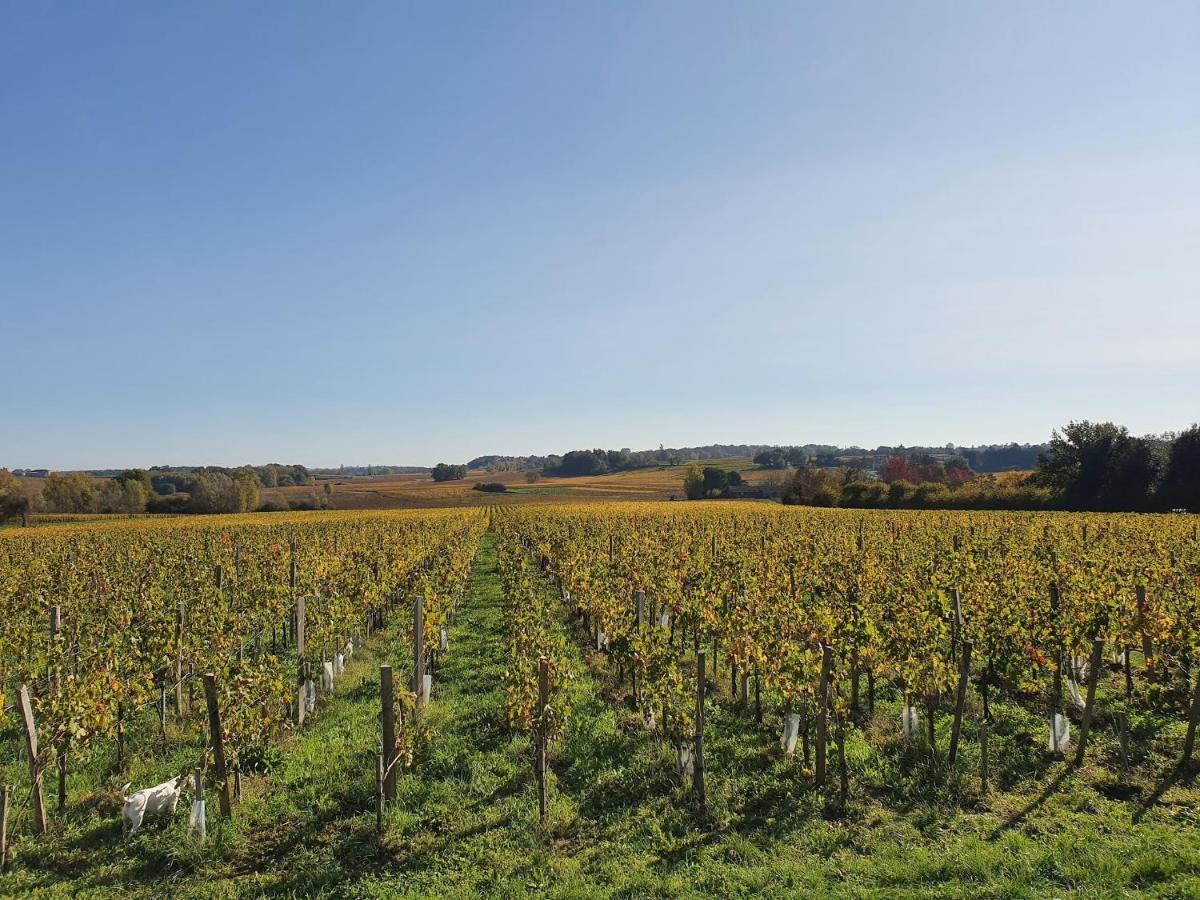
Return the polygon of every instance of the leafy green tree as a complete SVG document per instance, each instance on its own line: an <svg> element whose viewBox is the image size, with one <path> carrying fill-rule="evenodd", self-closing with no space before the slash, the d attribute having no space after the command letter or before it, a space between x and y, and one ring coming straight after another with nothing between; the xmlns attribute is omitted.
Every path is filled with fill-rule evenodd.
<svg viewBox="0 0 1200 900"><path fill-rule="evenodd" d="M555 465L548 464L544 470L544 474L565 477L588 476L606 474L609 470L609 457L605 450L575 450L564 454L559 462Z"/></svg>
<svg viewBox="0 0 1200 900"><path fill-rule="evenodd" d="M802 449L794 446L787 451L787 460L790 465L795 468L801 468L807 465L809 460L808 454Z"/></svg>
<svg viewBox="0 0 1200 900"><path fill-rule="evenodd" d="M1200 425L1194 424L1174 438L1168 450L1163 480L1159 493L1160 504L1168 509L1182 508L1195 512L1200 511Z"/></svg>
<svg viewBox="0 0 1200 900"><path fill-rule="evenodd" d="M467 473L467 467L464 465L453 465L442 463L438 463L432 471L432 477L435 482L440 482L464 479Z"/></svg>
<svg viewBox="0 0 1200 900"><path fill-rule="evenodd" d="M77 513L94 512L97 506L98 492L95 479L81 472L66 473L56 472L48 476L42 490L42 496L47 506L51 511L65 513Z"/></svg>
<svg viewBox="0 0 1200 900"><path fill-rule="evenodd" d="M260 482L256 471L250 467L244 467L236 471L234 479L238 494L238 507L237 512L248 512L257 509L260 504L260 497L259 488Z"/></svg>
<svg viewBox="0 0 1200 900"><path fill-rule="evenodd" d="M784 504L800 504L826 506L832 506L837 502L842 492L840 476L836 470L820 468L811 466L796 470L791 479L790 484L783 497Z"/></svg>
<svg viewBox="0 0 1200 900"><path fill-rule="evenodd" d="M232 476L223 472L205 472L197 475L190 499L184 508L187 512L207 514L249 512L259 506L257 474L240 471Z"/></svg>
<svg viewBox="0 0 1200 900"><path fill-rule="evenodd" d="M789 464L789 458L787 454L783 449L777 448L762 451L753 458L754 463L763 468L768 469L781 469L786 468Z"/></svg>
<svg viewBox="0 0 1200 900"><path fill-rule="evenodd" d="M693 462L687 469L684 479L684 493L688 500L695 500L703 498L705 494L705 479L704 474L700 466Z"/></svg>
<svg viewBox="0 0 1200 900"><path fill-rule="evenodd" d="M702 471L703 496L716 497L726 494L730 487L743 484L743 480L739 472L714 467L704 467Z"/></svg>
<svg viewBox="0 0 1200 900"><path fill-rule="evenodd" d="M26 522L29 506L29 499L25 494L20 480L6 469L0 468L0 521L21 517Z"/></svg>
<svg viewBox="0 0 1200 900"><path fill-rule="evenodd" d="M123 485L128 482L136 482L142 485L147 495L153 492L154 490L150 473L144 469L128 469L115 476L114 480L118 483Z"/></svg>
<svg viewBox="0 0 1200 900"><path fill-rule="evenodd" d="M146 511L148 498L152 495L142 480L137 478L130 478L122 480L118 477L106 482L100 489L98 502L100 510L107 513L137 513Z"/></svg>
<svg viewBox="0 0 1200 900"><path fill-rule="evenodd" d="M1158 474L1151 446L1147 441L1131 436L1126 428L1110 423L1081 422L1071 422L1062 432L1053 432L1049 450L1040 456L1035 482L1052 490L1067 509L1112 511L1148 509L1151 488Z"/></svg>

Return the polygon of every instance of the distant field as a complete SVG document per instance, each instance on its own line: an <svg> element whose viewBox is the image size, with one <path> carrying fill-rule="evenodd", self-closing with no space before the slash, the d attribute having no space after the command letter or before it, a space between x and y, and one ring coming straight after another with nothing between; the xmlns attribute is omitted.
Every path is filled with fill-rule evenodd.
<svg viewBox="0 0 1200 900"><path fill-rule="evenodd" d="M314 485L267 489L261 492L262 501L321 501L325 483L333 484L332 504L338 509L425 508L447 506L473 506L566 501L659 500L682 497L682 484L687 466L663 466L601 476L562 478L543 478L531 485L522 471L489 473L485 470L472 470L464 480L436 483L428 473L409 473L372 477L320 477ZM704 463L738 471L752 484L768 476L768 472L759 469L747 458L732 458ZM500 482L509 488L504 494L472 490L480 482Z"/></svg>

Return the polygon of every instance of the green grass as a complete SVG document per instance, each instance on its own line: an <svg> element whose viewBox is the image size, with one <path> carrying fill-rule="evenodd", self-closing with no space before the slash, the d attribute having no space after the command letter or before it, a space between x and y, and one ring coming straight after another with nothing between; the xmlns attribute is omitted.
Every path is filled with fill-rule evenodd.
<svg viewBox="0 0 1200 900"><path fill-rule="evenodd" d="M284 742L276 772L250 780L233 822L216 826L206 848L188 843L181 814L175 822L122 842L116 817L96 801L75 803L48 841L21 840L13 870L0 879L0 892L16 895L109 893L157 896L545 896L567 897L748 896L1021 897L1200 896L1200 794L1193 782L1163 767L1153 736L1134 774L1115 776L1111 742L1100 739L1095 756L1106 763L1072 772L1037 749L1045 725L1021 705L999 705L992 743L995 790L984 796L979 789L973 728L967 728L960 773L897 740L898 700L882 692L876 721L847 741L852 793L845 812L831 812L797 761L780 757L776 721L769 713L763 725L729 698L726 669L706 730L710 809L703 817L673 771L671 751L641 727L605 657L575 649L569 693L572 715L566 734L552 749L550 823L539 825L528 737L502 729L503 624L494 535L487 534L454 629L415 766L400 775L382 841L376 840L373 805L378 663L408 667L407 649L387 633L352 660L335 699L302 733ZM133 768L146 779L173 765L148 756Z"/></svg>

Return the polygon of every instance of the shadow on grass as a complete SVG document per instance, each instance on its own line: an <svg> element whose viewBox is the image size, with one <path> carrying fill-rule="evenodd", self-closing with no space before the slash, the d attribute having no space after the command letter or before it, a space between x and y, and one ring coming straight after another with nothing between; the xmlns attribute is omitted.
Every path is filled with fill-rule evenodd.
<svg viewBox="0 0 1200 900"><path fill-rule="evenodd" d="M1181 763L1168 771L1159 781L1155 788L1140 804L1132 816L1132 822L1136 824L1141 823L1168 791L1177 784L1189 786L1195 784L1197 772L1195 766L1188 766Z"/></svg>
<svg viewBox="0 0 1200 900"><path fill-rule="evenodd" d="M1068 768L1064 768L1045 786L1036 798L1007 820L996 827L989 835L989 839L994 840L1002 836L1005 832L1021 826L1029 817L1043 806L1059 789L1063 783L1073 772Z"/></svg>

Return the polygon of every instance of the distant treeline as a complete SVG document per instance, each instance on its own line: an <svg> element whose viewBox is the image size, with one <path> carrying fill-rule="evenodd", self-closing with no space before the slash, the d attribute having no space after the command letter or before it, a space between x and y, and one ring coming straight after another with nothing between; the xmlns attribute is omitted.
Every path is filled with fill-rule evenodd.
<svg viewBox="0 0 1200 900"><path fill-rule="evenodd" d="M1200 511L1200 425L1178 433L1137 437L1114 423L1073 422L1054 435L1038 457L1032 473L979 473L970 462L970 453L939 460L928 454L909 453L890 457L876 478L860 467L820 468L812 464L764 484L764 491L789 503L824 506L902 508L1015 509L1055 509L1097 511Z"/></svg>
<svg viewBox="0 0 1200 900"><path fill-rule="evenodd" d="M259 489L311 484L314 479L303 465L268 464L233 468L207 466L178 468L166 466L115 471L110 477L98 477L88 472L51 472L41 481L40 490L30 496L6 470L0 470L0 517L11 518L33 512L80 513L237 513L261 509Z"/></svg>
<svg viewBox="0 0 1200 900"><path fill-rule="evenodd" d="M972 471L982 473L1033 469L1038 457L1049 445L1010 444L957 448L953 445L930 447L881 446L872 450L862 448L812 444L800 445L713 444L707 446L634 451L627 448L617 450L595 449L574 450L562 455L534 456L512 456L494 455L480 456L466 462L469 469L486 469L493 472L540 469L548 476L564 477L605 474L635 469L741 457L753 458L766 468L802 467L808 465L829 468L855 465L866 468L881 468L883 461L894 456L956 455L964 458Z"/></svg>
<svg viewBox="0 0 1200 900"><path fill-rule="evenodd" d="M308 470L312 475L327 476L378 476L394 474L402 474L426 472L430 471L429 467L414 466L375 465L368 464L364 466L348 466L344 465L334 468L312 468Z"/></svg>
<svg viewBox="0 0 1200 900"><path fill-rule="evenodd" d="M161 493L160 486L172 483L177 490L188 491L187 485L197 476L205 474L222 474L232 476L239 474L253 473L260 487L269 488L311 484L313 480L313 472L306 467L298 464L289 465L273 463L260 466L245 466L234 468L210 466L182 467L159 466L151 467L148 471L152 485ZM122 472L139 472L144 470L133 469Z"/></svg>

